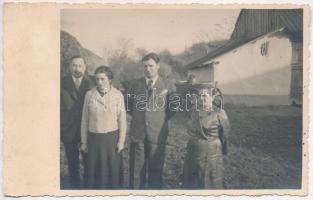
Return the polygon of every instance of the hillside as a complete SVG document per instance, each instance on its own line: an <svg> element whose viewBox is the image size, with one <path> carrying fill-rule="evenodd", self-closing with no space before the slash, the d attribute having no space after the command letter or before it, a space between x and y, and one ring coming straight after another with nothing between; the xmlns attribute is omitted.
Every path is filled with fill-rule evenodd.
<svg viewBox="0 0 313 200"><path fill-rule="evenodd" d="M99 56L95 54L91 51L83 47L75 37L64 31L61 31L60 35L61 43L60 53L61 61L61 76L63 76L67 74L67 67L69 63L70 58L75 55L82 55L82 56L85 60L87 68L87 73L91 75L93 74L95 69L99 66L105 64L105 61Z"/></svg>

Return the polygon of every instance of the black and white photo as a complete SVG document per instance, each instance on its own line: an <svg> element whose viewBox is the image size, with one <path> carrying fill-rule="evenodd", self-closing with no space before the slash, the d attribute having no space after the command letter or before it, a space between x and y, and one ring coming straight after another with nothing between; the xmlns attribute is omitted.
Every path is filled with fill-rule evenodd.
<svg viewBox="0 0 313 200"><path fill-rule="evenodd" d="M237 7L236 9L62 9L60 13L60 81L61 100L60 115L61 122L60 139L60 186L61 190L74 189L109 189L134 190L151 189L156 190L177 189L181 190L222 189L302 189L303 137L303 8L273 9L250 9Z"/></svg>

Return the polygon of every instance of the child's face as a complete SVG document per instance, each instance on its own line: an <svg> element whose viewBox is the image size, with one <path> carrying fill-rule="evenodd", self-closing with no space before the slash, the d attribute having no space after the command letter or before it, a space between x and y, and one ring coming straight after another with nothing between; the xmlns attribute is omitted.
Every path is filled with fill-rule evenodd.
<svg viewBox="0 0 313 200"><path fill-rule="evenodd" d="M212 98L208 90L209 89L201 89L199 92L199 102L202 107L207 109L211 109L212 107Z"/></svg>

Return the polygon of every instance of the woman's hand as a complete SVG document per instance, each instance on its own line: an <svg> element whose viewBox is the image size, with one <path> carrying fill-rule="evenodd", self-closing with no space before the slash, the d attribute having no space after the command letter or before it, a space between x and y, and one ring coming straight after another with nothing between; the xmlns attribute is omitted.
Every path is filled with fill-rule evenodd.
<svg viewBox="0 0 313 200"><path fill-rule="evenodd" d="M82 152L87 153L88 152L88 148L86 143L82 143L80 148Z"/></svg>
<svg viewBox="0 0 313 200"><path fill-rule="evenodd" d="M120 153L124 148L124 142L118 142L117 145L117 152Z"/></svg>

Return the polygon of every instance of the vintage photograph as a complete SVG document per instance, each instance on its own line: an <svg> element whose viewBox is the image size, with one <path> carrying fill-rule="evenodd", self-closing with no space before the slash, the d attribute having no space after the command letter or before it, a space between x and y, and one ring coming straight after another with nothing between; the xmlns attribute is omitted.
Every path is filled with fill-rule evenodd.
<svg viewBox="0 0 313 200"><path fill-rule="evenodd" d="M250 9L237 7L232 9L193 9L181 9L60 9L60 142L60 190L151 190L252 189L302 189L303 137L303 7L283 9Z"/></svg>

